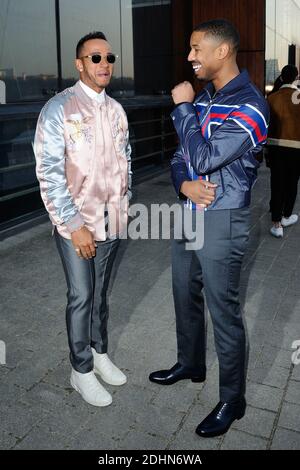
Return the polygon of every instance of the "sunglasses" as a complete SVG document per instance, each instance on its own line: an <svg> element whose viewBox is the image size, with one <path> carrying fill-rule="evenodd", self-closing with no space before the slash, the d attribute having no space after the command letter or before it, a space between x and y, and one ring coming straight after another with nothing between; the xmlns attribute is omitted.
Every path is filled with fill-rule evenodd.
<svg viewBox="0 0 300 470"><path fill-rule="evenodd" d="M80 59L87 58L89 58L92 62L96 64L100 63L102 59L106 58L107 62L111 64L115 63L116 59L118 56L112 53L110 53L106 55L108 56L102 56L99 54L94 54L81 57Z"/></svg>

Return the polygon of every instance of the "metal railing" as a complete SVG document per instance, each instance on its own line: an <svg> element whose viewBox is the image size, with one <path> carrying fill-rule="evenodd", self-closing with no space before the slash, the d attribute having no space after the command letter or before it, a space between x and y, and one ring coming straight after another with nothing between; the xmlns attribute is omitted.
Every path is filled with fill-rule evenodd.
<svg viewBox="0 0 300 470"><path fill-rule="evenodd" d="M170 110L165 108L160 108L160 116L148 120L141 117L141 119L130 119L130 115L136 111L131 109L129 113L129 120L130 142L133 150L132 159L132 166L134 171L136 162L139 166L139 168L143 167L143 161L146 168L151 158L157 166L166 162L172 151L176 150L175 139L175 131L171 131L171 121L168 115ZM31 195L38 198L39 186L35 176L35 163L31 141L33 137L34 129L27 129L28 137L20 136L15 139L7 139L0 141L0 151L0 156L4 154L1 150L5 146L21 145L26 147L26 153L30 161L10 165L0 166L0 203L2 207L7 203L13 204L14 199L17 205L22 197ZM8 122L11 125L13 121L20 121L22 118L26 123L26 118L30 120L37 120L39 112L39 105L34 105L35 110L29 109L28 114L24 113L24 108L16 107L16 111L5 116L0 112L0 126ZM17 174L19 181L19 187L12 187L8 190L4 189L2 184L5 178L11 182L14 178L13 172ZM29 184L22 184L21 177L23 171L33 179ZM156 132L151 135L147 126L155 128ZM147 152L144 144L149 144L149 151ZM145 127L146 132L141 131L141 126ZM1 231L3 223L0 223L0 231ZM32 134L30 139L29 133ZM150 106L147 110L151 110ZM143 111L139 107L139 111ZM139 150L143 147L143 151ZM156 108L156 115L158 106Z"/></svg>

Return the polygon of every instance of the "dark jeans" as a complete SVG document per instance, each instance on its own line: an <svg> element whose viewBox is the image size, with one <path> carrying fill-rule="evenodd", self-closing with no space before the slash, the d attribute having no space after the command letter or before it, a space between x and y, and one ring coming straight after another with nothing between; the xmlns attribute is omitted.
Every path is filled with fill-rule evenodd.
<svg viewBox="0 0 300 470"><path fill-rule="evenodd" d="M300 171L300 149L273 146L269 148L269 158L271 174L271 193L270 208L272 220L274 222L280 222L283 216L287 218L291 216L297 196L297 189Z"/></svg>
<svg viewBox="0 0 300 470"><path fill-rule="evenodd" d="M96 257L86 260L78 257L70 240L63 238L55 229L55 240L62 262L68 287L67 296L66 320L71 363L74 369L83 374L93 370L93 359L91 346L99 353L107 353L107 325L108 319L107 290L113 265L119 244L119 239L102 242L97 242Z"/></svg>
<svg viewBox="0 0 300 470"><path fill-rule="evenodd" d="M239 400L245 393L246 357L246 339L242 315L239 300L239 284L242 261L249 235L250 220L250 212L249 208L226 210L214 210L206 211L204 215L204 245L202 249L194 251L185 250L186 239L173 241L172 261L173 273L173 290L176 318L178 357L178 363L199 370L205 370L206 333L204 307L203 289L213 324L215 344L219 362L219 374L220 396L221 401L228 402Z"/></svg>

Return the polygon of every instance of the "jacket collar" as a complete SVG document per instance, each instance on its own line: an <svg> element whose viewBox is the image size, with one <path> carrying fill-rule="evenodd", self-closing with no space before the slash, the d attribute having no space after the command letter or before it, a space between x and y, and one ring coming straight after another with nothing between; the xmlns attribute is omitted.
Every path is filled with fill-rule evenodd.
<svg viewBox="0 0 300 470"><path fill-rule="evenodd" d="M299 88L294 84L284 84L279 88L281 89L288 88L292 89L300 91L299 90Z"/></svg>
<svg viewBox="0 0 300 470"><path fill-rule="evenodd" d="M102 104L105 99L105 92L104 88L99 94L80 80L79 81L80 85L86 94L93 100L99 101L97 102Z"/></svg>
<svg viewBox="0 0 300 470"><path fill-rule="evenodd" d="M90 106L93 107L101 105L98 101L90 97L84 90L81 85L79 80L75 83L74 88L74 90L76 95L81 101ZM104 98L103 103L107 104L107 96L104 90L104 94L105 100Z"/></svg>
<svg viewBox="0 0 300 470"><path fill-rule="evenodd" d="M245 86L250 83L250 78L248 73L246 69L243 69L240 74L233 79L225 85L222 89L218 90L217 94L218 93L223 94L231 94L237 92L237 91ZM209 82L207 86L205 88L210 95L211 97L215 93L213 83Z"/></svg>

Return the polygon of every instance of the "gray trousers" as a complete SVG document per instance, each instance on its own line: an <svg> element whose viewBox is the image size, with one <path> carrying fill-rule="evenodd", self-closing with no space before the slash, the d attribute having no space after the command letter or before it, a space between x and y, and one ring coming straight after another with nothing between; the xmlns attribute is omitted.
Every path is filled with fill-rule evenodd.
<svg viewBox="0 0 300 470"><path fill-rule="evenodd" d="M68 288L67 297L66 320L71 363L73 368L80 373L86 373L93 370L93 358L91 346L99 353L106 353L108 344L107 331L108 314L107 293L111 272L119 244L119 239L97 242L96 254L94 258L86 260L78 257L71 241L60 236L55 228L55 240L62 262Z"/></svg>
<svg viewBox="0 0 300 470"><path fill-rule="evenodd" d="M205 371L206 333L204 308L203 287L213 325L215 344L219 362L219 374L220 400L224 402L236 401L244 395L245 391L246 359L246 342L244 326L239 301L239 284L242 261L248 241L250 224L250 212L249 208L237 209L204 211L204 244L201 250L189 251L185 249L186 239L174 240L172 246L172 264L173 292L175 308L178 354L178 362L183 365Z"/></svg>

